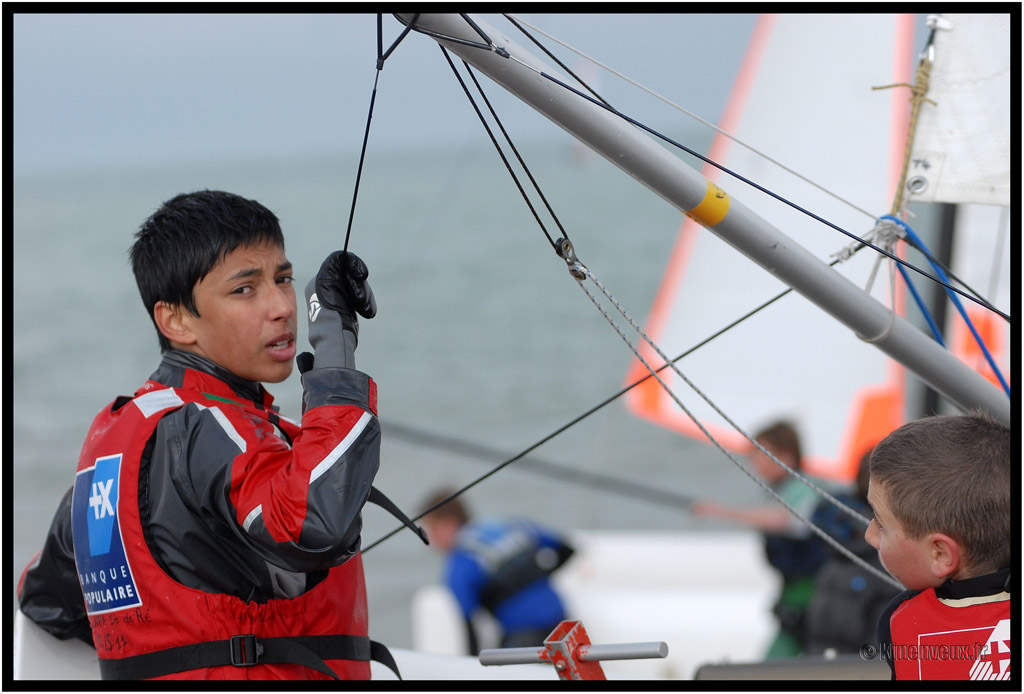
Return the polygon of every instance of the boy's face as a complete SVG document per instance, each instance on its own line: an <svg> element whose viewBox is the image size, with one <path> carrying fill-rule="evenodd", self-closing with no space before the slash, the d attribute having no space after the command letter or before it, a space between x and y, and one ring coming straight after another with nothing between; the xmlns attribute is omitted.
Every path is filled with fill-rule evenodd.
<svg viewBox="0 0 1024 694"><path fill-rule="evenodd" d="M937 577L933 571L932 543L928 533L918 539L912 539L905 533L901 524L892 513L888 501L888 494L884 485L872 479L869 483L868 501L874 512L874 516L865 533L865 540L879 551L879 559L888 572L909 589L920 590L941 585L946 577Z"/></svg>
<svg viewBox="0 0 1024 694"><path fill-rule="evenodd" d="M459 524L454 518L443 516L429 515L423 518L421 522L426 532L431 545L440 551L447 552L454 548L456 537L460 528Z"/></svg>
<svg viewBox="0 0 1024 694"><path fill-rule="evenodd" d="M291 264L285 256L283 248L269 244L240 247L229 253L194 287L194 297L199 316L194 316L186 310L182 311L182 320L188 329L185 343L175 346L203 355L240 377L251 381L277 383L290 376L296 351L296 301Z"/></svg>
<svg viewBox="0 0 1024 694"><path fill-rule="evenodd" d="M748 457L755 472L760 478L770 484L775 484L785 478L788 473L758 448L752 447L748 453ZM792 467L796 464L792 455L787 455L768 446L764 446L782 462Z"/></svg>

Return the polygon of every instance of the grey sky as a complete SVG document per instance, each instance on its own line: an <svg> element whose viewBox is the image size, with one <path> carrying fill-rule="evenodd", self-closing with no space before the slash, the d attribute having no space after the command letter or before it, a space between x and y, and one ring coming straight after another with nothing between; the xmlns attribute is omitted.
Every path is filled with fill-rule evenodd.
<svg viewBox="0 0 1024 694"><path fill-rule="evenodd" d="M361 143L376 62L376 16L369 14L18 14L14 16L14 173L331 152L357 149ZM753 15L527 14L523 18L671 98L713 121L718 119L756 19ZM376 149L457 143L486 138L433 39L411 34L388 60L381 75L370 143ZM487 93L498 103L500 113L515 108L517 138L542 137L556 132L552 126L491 86ZM640 93L608 76L600 77L601 91L625 111ZM403 28L393 16L384 15L385 48ZM484 19L516 36L515 31L500 15L484 14ZM559 47L556 53L572 67L578 60Z"/></svg>

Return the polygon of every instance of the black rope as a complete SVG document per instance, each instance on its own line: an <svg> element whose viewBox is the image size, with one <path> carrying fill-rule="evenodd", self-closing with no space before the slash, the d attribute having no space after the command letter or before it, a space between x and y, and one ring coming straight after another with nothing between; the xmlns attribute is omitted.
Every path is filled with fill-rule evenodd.
<svg viewBox="0 0 1024 694"><path fill-rule="evenodd" d="M362 164L367 156L367 142L370 138L370 122L374 116L374 103L377 99L377 82L382 74L378 69L377 74L374 78L374 88L370 95L370 111L367 115L367 126L362 135L362 148L359 152L359 165L355 172L355 187L352 191L352 206L348 212L348 227L345 231L345 246L343 250L348 251L348 241L352 234L352 221L355 217L355 203L359 198L359 183L362 179Z"/></svg>
<svg viewBox="0 0 1024 694"><path fill-rule="evenodd" d="M472 19L467 13L460 13L460 15L463 19L484 41L491 50L496 50L496 46L487 35Z"/></svg>
<svg viewBox="0 0 1024 694"><path fill-rule="evenodd" d="M606 100L570 69L552 52L521 25L511 15L503 14L505 18L561 68L570 75L595 98L600 101L599 105L633 124L646 130L651 133L735 177L782 201L800 211L847 234L861 243L881 252L884 252L863 240L831 224L789 201L700 155L694 151L627 117L616 109ZM994 306L945 267L942 268L947 274L977 296L979 304L993 311L1000 312ZM543 76L585 98L592 99L545 73L541 72ZM920 273L940 283L941 281L922 270L914 268ZM930 46L934 39L935 29L930 34L925 50ZM903 239L912 246L918 248L910 239ZM919 248L926 256L930 255ZM1008 320L1008 316L1001 314Z"/></svg>
<svg viewBox="0 0 1024 694"><path fill-rule="evenodd" d="M456 498L513 463L522 459L530 453L598 411L650 378L654 374L648 374L576 417L519 453L504 461L413 518L414 522L451 500ZM550 243L557 249L557 244L553 241L471 93L445 48L440 46L443 54L464 92L469 100L528 207ZM514 145L470 67L463 61L465 67L510 146L563 234L568 236L533 176ZM788 288L703 340L656 370L657 374L690 354L793 291L792 287ZM362 550L364 553L401 531L406 526L399 526L375 541ZM672 503L677 506L683 502L681 497L672 497ZM462 446L472 446L463 442ZM831 265L840 262L836 259Z"/></svg>
<svg viewBox="0 0 1024 694"><path fill-rule="evenodd" d="M936 277L891 253L869 242L761 185L722 165L671 138L603 103L550 75L542 71L538 73L543 77L619 117L631 124L670 144L781 202L875 251L964 297L1002 316L1008 322L1012 321L1010 316L973 296Z"/></svg>
<svg viewBox="0 0 1024 694"><path fill-rule="evenodd" d="M583 484L604 491L664 505L677 510L691 505L696 501L695 497L679 494L611 475L579 469L575 467L533 457L523 457L515 468L572 484ZM496 448L454 437L440 434L408 425L382 421L383 436L401 438L411 443L427 445L483 462L488 458L506 459L509 454Z"/></svg>
<svg viewBox="0 0 1024 694"><path fill-rule="evenodd" d="M957 282L977 297L982 306L994 312L999 313L1010 323L1009 316L1004 315L989 301L978 291L973 288L965 281L956 275L953 270L939 259L935 258L928 249L920 246L912 239L908 237L904 240L908 245L921 253L925 258L941 268L945 272L948 277Z"/></svg>
<svg viewBox="0 0 1024 694"><path fill-rule="evenodd" d="M361 178L365 157L379 79L385 61L414 27L419 16L418 12L386 52L382 51L383 45L382 14L377 14L377 57L375 77L370 101L357 172L343 250L347 251L351 234Z"/></svg>
<svg viewBox="0 0 1024 694"><path fill-rule="evenodd" d="M413 518L414 522L469 490L513 463L524 458L530 453L563 433L580 422L599 411L634 388L650 379L654 376L650 373L635 381L586 411L567 422L516 455L502 462L491 470L472 481ZM654 370L659 373L734 328L741 323L794 291L791 287L781 292L723 327L686 350L667 363ZM390 532L379 538L363 550L364 553L403 530L406 526L399 526ZM840 261L836 260L830 264L834 265Z"/></svg>
<svg viewBox="0 0 1024 694"><path fill-rule="evenodd" d="M505 15L508 20L589 91L595 94L596 98L587 95L546 72L538 71L541 76L587 100L643 130L764 193L829 227L868 247L930 280L1003 317L1007 322L1011 322L1011 317L984 300L967 293L889 252L867 241L769 189L716 162L617 110L602 98L581 79L569 70L547 49L513 19ZM419 28L415 30L433 37L496 52L504 57L510 57L507 51L494 45L482 30L467 15L462 14L463 19L488 43L473 42Z"/></svg>
<svg viewBox="0 0 1024 694"><path fill-rule="evenodd" d="M968 294L922 269L867 241L732 170L706 157L644 124L624 114L616 109L567 67L550 51L509 15L504 16L563 69L596 97L589 96L545 72L539 71L541 76L603 108L633 125L709 164L800 212L866 246L928 279L999 315L1008 322L1012 322L1011 317L998 309L979 295ZM467 14L459 14L487 43L474 42L413 26L412 21L408 27L433 38L492 51L504 57L510 57L508 51L495 45ZM970 291L975 291L958 279ZM553 242L545 229L545 235Z"/></svg>
<svg viewBox="0 0 1024 694"><path fill-rule="evenodd" d="M592 98L542 71L542 76L661 139L855 240L859 243L854 252L867 247L998 313L1009 321L1010 317L988 304L964 293L907 262L717 163L691 149L618 111L596 93L513 20L508 19L597 98ZM419 519L471 489L595 413L653 376L649 373L563 425L514 456L509 458L421 513L412 520ZM445 48L441 45L441 50L528 206L550 243L557 248L489 126ZM659 373L792 292L793 288L787 288L762 304L736 319L654 371ZM503 134L563 234L564 230L487 98L473 72L464 61L464 65ZM493 454L494 450L470 443L406 428L406 436L471 451L474 456L486 451ZM649 501L658 498L674 507L692 503L692 499L616 479L622 490L631 485L635 493L651 494ZM461 15L490 45L479 44L419 29L421 33L459 43L501 52L491 43L489 38L465 15ZM362 550L368 551L401 531L406 526L399 526ZM603 482L610 478L561 467L560 480L567 470L583 479L591 475ZM834 260L829 266L835 266L840 261Z"/></svg>
<svg viewBox="0 0 1024 694"><path fill-rule="evenodd" d="M382 15L378 13L378 70L382 69L384 61L388 58L410 31L414 29L421 13L415 13L410 22L386 52L381 53Z"/></svg>
<svg viewBox="0 0 1024 694"><path fill-rule="evenodd" d="M418 33L437 39L494 52L505 57L509 56L508 52L504 49L496 46L490 40L474 22L472 22L466 14L459 15L481 36L488 42L486 43L476 42L449 35L442 34L422 27L412 26L413 22L410 22L410 27ZM402 23L401 17L396 14L395 17Z"/></svg>
<svg viewBox="0 0 1024 694"><path fill-rule="evenodd" d="M536 210L509 161L467 86L450 57L449 53L444 47L440 46L442 52L449 65L484 127L524 200L544 234L553 248L557 249L557 244L551 236Z"/></svg>
<svg viewBox="0 0 1024 694"><path fill-rule="evenodd" d="M568 233L564 228L525 161L512 141L491 103L484 92L471 67L463 60L464 66L488 108L492 116L530 181L564 238L569 239ZM550 235L547 240L551 241Z"/></svg>
<svg viewBox="0 0 1024 694"><path fill-rule="evenodd" d="M523 27L509 14L502 15L512 24L517 28L564 71L571 76L582 86L595 97L610 108L612 108L611 104L599 94L569 68L553 53Z"/></svg>

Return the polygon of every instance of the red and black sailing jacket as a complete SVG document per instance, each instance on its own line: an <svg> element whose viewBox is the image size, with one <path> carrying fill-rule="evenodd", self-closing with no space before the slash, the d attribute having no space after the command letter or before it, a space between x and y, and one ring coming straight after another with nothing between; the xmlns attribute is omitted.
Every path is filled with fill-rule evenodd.
<svg viewBox="0 0 1024 694"><path fill-rule="evenodd" d="M301 427L277 415L262 385L243 382L194 354L167 352L159 370L132 398L119 398L95 418L80 456L71 506L75 562L103 678L234 679L369 679L369 659L384 655L367 637L367 607L359 544L362 506L371 494L371 484L380 462L375 386L367 375L348 369L317 369L304 374L305 411Z"/></svg>

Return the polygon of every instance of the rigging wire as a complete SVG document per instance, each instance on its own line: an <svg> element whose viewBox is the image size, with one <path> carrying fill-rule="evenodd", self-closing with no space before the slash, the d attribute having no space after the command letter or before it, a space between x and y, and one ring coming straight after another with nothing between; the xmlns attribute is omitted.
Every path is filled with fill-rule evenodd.
<svg viewBox="0 0 1024 694"><path fill-rule="evenodd" d="M491 140L505 164L508 171L513 178L525 201L544 232L550 243L551 239L550 235L539 218L537 214L536 210L530 201L523 187L519 181L508 160L497 141L483 116L483 115L469 91L464 81L458 73L447 51L441 46L442 51L452 70L470 101L473 107L484 126ZM677 373L695 390L703 397L728 421L733 424L736 429L742 433L771 458L784 468L791 471L793 475L823 496L829 499L849 514L858 519L862 522L866 522L866 519L855 511L846 506L830 495L821 490L797 473L789 468L770 453L766 451L755 441L754 441L740 429L712 403L684 376L676 369ZM515 152L521 164L530 176L531 181L543 199L549 211L555 219L560 229L564 232L561 225L558 221L551 208L532 175L520 156L511 141L507 132L501 124L489 101L483 92L482 88L469 67L464 60L464 64L474 81L474 82L488 106L489 109L492 115L498 123L506 139ZM725 451L703 426L691 415L690 415L701 429L703 430L710 440L724 452ZM559 240L556 245L556 251L560 251L563 247L560 245L564 242L570 250L572 245L568 243L567 236ZM675 395L671 393L671 391L655 374L655 378L659 380L669 393L675 398ZM578 281L582 279L585 275L574 273ZM499 469L503 466L500 466L489 472L487 476L495 473ZM668 357L658 349L659 354L668 362ZM459 495L469 487L467 487L462 490L457 491L452 497ZM689 412L676 397L677 401L684 410L689 414ZM572 265L569 258L565 256L566 262L570 264L570 270ZM471 484L477 484L485 478L480 478ZM477 29L477 30L485 39L489 41L485 35ZM725 454L738 464L728 453ZM644 360L644 364L650 369L651 368ZM794 514L801 518L796 512L791 510ZM804 521L810 523L805 518ZM657 350L657 347L652 344ZM654 373L652 370L652 376Z"/></svg>
<svg viewBox="0 0 1024 694"><path fill-rule="evenodd" d="M894 262L901 264L929 279L998 314L1010 323L1012 318L1007 314L976 298L879 247L864 240L854 234L755 182L646 125L617 110L602 100L595 99L549 74L512 56L506 49L496 46L486 37L487 43L472 42L452 36L416 28L414 29L438 39L454 42L494 52L510 60L586 100L675 147L691 155L807 216L890 258ZM878 219L873 215L866 213L874 219ZM466 15L459 15L468 20ZM478 32L483 34L470 22Z"/></svg>
<svg viewBox="0 0 1024 694"><path fill-rule="evenodd" d="M598 101L556 78L517 60L518 63L607 111L631 124L680 149L782 203L872 249L879 253L960 295L999 314L1008 322L1012 321L1009 315L972 296L889 252L865 240L775 192L734 171L644 124Z"/></svg>
<svg viewBox="0 0 1024 694"><path fill-rule="evenodd" d="M702 392L674 366L673 367L677 374L721 416L737 431L778 464L787 469L791 475L795 477L822 496L838 506L852 517L866 524L867 524L867 519L826 492L820 489L797 472L780 461L775 456L769 452L734 422L723 412ZM464 62L466 68L472 78L480 93L507 140L509 144L516 153L517 157L529 176L537 191L541 196L559 227L564 232L564 230L547 201L525 163L519 155L507 133L490 104L479 83L476 79L468 65ZM703 426L675 396L664 382L656 376L655 377L676 401L679 405L690 417L705 434L709 439L713 443L735 463L739 464L713 437ZM617 302L615 304L622 314L629 320L631 324L658 353L667 363L669 357L663 353L646 335L640 327L625 312ZM571 244L565 236L557 242L556 248L570 266L570 269L579 282L584 276L575 272L569 257L563 256L562 250L568 248L571 252ZM499 148L499 153L506 162L506 166L514 179L515 174L508 165L507 160ZM515 181L525 199L526 194L524 190L517 180ZM594 280L603 291L611 298L607 293L602 284L594 278ZM651 368L637 352L637 355L647 368ZM474 101L473 106L482 120L482 116ZM454 68L447 53L442 47L446 57L449 59L449 64ZM491 134L492 142L498 147L496 140ZM544 228L544 232L550 242L550 236ZM464 87L464 89L472 102L472 97ZM485 122L484 124L490 135L490 130ZM532 211L534 207L526 200ZM580 268L585 267L581 265L576 266ZM793 513L801 518L795 511ZM804 521L810 523L805 518ZM604 317L608 318L607 313ZM573 256L572 260L576 260Z"/></svg>
<svg viewBox="0 0 1024 694"><path fill-rule="evenodd" d="M463 90L478 116L485 129L529 209L553 248L555 247L555 243L515 173L510 163L464 81L458 72L448 52L444 47L440 46L442 52ZM539 187L517 151L514 146L512 148L539 193ZM548 204L548 208L560 230L562 230L561 224ZM507 140L508 134L498 120L498 123ZM547 206L547 199L541 193L541 197ZM477 88L482 92L479 84L474 78ZM489 109L491 103L484 97ZM492 108L491 113L497 118Z"/></svg>
<svg viewBox="0 0 1024 694"><path fill-rule="evenodd" d="M467 86L444 47L440 46L442 53L475 111L524 200L551 245L556 248L556 243L552 239L499 143ZM447 498L440 501L413 518L414 522L451 500L461 495L527 454L548 440L544 439L504 462L455 491ZM364 553L401 531L406 526L400 526L376 540L364 549ZM511 147L529 176L529 171L515 147ZM547 200L540 191L535 179L530 175L531 180L547 206ZM548 204L548 208L561 230L561 225ZM501 130L511 146L511 141L502 125ZM483 95L481 86L474 78L474 82ZM489 107L491 103L483 96ZM492 115L498 120L492 108Z"/></svg>
<svg viewBox="0 0 1024 694"><path fill-rule="evenodd" d="M625 115L620 113L613 108L605 104L600 103L584 94L543 72L537 71L529 65L526 65L520 61L515 60L522 65L537 72L542 76L577 94L577 95L590 101L610 111L614 114L619 116L634 125L649 132L654 135L703 160L707 163L711 164L731 175L766 193L804 213L837 230L856 240L864 246L870 247L883 255L887 255L895 262L913 269L923 275L930 277L927 273L905 262L891 254L884 251L829 222L783 198L723 167L703 157L695 152L649 128ZM647 337L639 326L635 324L632 320L617 303L611 295L604 288L597 279L593 277L585 267L578 263L575 263L575 268L570 267L570 271L575 270L573 273L577 280L581 285L587 294L599 309L612 324L623 339L633 348L636 355L645 365L650 372L650 375L656 378L682 408L694 421L702 430L708 436L709 440L721 449L724 454L728 457L742 469L744 469L723 447L710 435L699 421L692 415L657 375L650 365L642 358L637 350L636 350L614 322L610 318L604 309L589 290L583 286L582 279L585 276L590 276L593 281L595 281L609 299L618 307L620 311L638 331L659 354L667 363L662 368L672 365L668 361L667 356L658 349ZM836 505L853 517L858 518L863 522L868 522L865 518L855 511L847 507L838 500L819 489L802 477L800 475L780 461L779 461L744 432L727 417L690 382L683 374L673 367L681 378L685 381L706 400L728 421L741 433L754 443L759 448L778 464L789 471L792 475L798 477L803 482ZM521 193L543 229L545 234L548 238L549 242L551 242L550 236L538 217L536 211L528 199L525 192L520 184L500 147L483 118L482 113L473 101L473 105L490 136L492 141L495 145L503 159L509 172L516 181ZM855 561L860 559L847 551L832 538L815 526L789 506L771 490L766 488L766 490L788 509L794 515L802 520L810 526L812 530L818 533L827 541ZM454 493L450 498L457 496L472 486L478 483L487 477L495 473L501 468L517 459L518 457L509 460L472 483L461 490ZM442 46L446 58L462 85L465 92L472 102L472 98L464 82L455 70L454 65L446 52ZM474 25L472 26L480 33L489 45L480 45L480 47L485 47L498 53L501 54L501 51L496 49L487 37ZM935 280L947 287L947 291L952 291L962 294L967 298L977 302L977 300L950 286L945 282ZM448 40L453 40L470 45L477 45L470 42L461 41L452 37L442 37L432 32L423 32L428 33L436 37L444 38ZM510 145L515 149L503 126L502 131ZM402 529L398 528L392 533L377 541L372 547L396 532ZM486 102L486 97L480 89L480 86L474 75L473 79ZM500 125L500 123L489 102L487 102L492 114ZM878 574L885 580L893 581L882 573ZM864 568L874 571L873 567L864 563ZM535 188L540 192L539 188L531 175L530 177L534 184ZM1009 316L997 311L1001 315L1008 320L1010 320ZM526 168L525 164L520 157L520 163ZM472 72L466 64L467 69L472 77ZM558 248L557 243L562 242L561 238L556 244L556 251ZM434 507L435 508L445 502L443 501ZM506 50L504 56L509 57ZM755 481L761 484L755 477ZM550 206L548 206L549 212L551 211ZM570 259L566 258L568 264ZM517 157L520 155L516 152ZM466 19L472 23L467 17ZM428 510L422 515L430 511Z"/></svg>
<svg viewBox="0 0 1024 694"><path fill-rule="evenodd" d="M520 25L512 15L505 14L506 19L515 26L541 50L563 70L594 96L602 102L610 107L611 104L579 77L554 54L545 46L536 39ZM591 60L591 61L599 65L601 64ZM615 75L619 74L612 71Z"/></svg>
<svg viewBox="0 0 1024 694"><path fill-rule="evenodd" d="M495 122L501 131L507 143L517 159L551 217L561 233L563 238L568 238L568 234L523 158L520 154L485 93L473 70L467 62L463 61L464 66L482 98ZM551 238L544 229L545 234L551 243ZM553 248L556 242L552 242Z"/></svg>
<svg viewBox="0 0 1024 694"><path fill-rule="evenodd" d="M524 465L532 461L526 456L613 402L634 388L652 378L660 380L656 375L703 347L749 318L793 292L793 288L787 288L692 346L656 369L647 366L649 373L623 388L583 413L565 423L523 450L505 460L487 472L455 491L447 498L426 509L412 519L415 522L451 500L461 495L518 460ZM468 455L478 456L482 453L493 454L493 450L479 445L388 423L387 431L396 430L407 438L435 443ZM890 577L879 572L855 555L851 556L848 550L785 503L779 500L795 516L811 527L813 531L824 536L828 543L860 565L896 587L903 588ZM625 489L630 488L644 493L657 492L649 499L654 502L672 506L676 496L661 490L650 490L630 481L616 480L616 493L631 494ZM405 529L405 525L400 525L367 546L364 553ZM570 474L603 481L603 476L573 470ZM797 473L759 446L774 462L792 473ZM727 456L749 476L750 472L726 451ZM853 517L866 524L868 520L853 510ZM836 505L849 514L851 510L836 499ZM692 499L680 496L677 503L692 503ZM584 288L585 293L594 301L593 295ZM769 494L777 498L777 494L769 489ZM629 343L616 326L616 331ZM830 264L834 265L842 261L837 259ZM827 498L832 498L827 493L821 492ZM604 314L603 308L595 303ZM762 486L755 477L755 482Z"/></svg>
<svg viewBox="0 0 1024 694"><path fill-rule="evenodd" d="M685 510L696 501L695 497L676 493L623 478L595 472L534 457L521 457L514 469L531 472L566 483L581 484L613 494L630 497L648 503L658 504L677 510ZM399 423L384 422L381 429L389 438L397 437L412 443L429 446L458 454L482 462L487 458L507 460L509 454L493 447Z"/></svg>
<svg viewBox="0 0 1024 694"><path fill-rule="evenodd" d="M520 26L520 23L539 33L593 64L603 69L711 129L758 156L858 212L872 219L877 218L874 214L797 172L784 164L682 106L657 93L607 65L520 18L506 14L506 18L560 66L570 74L597 98L609 106L608 102L598 95L569 70L545 47L534 37Z"/></svg>
<svg viewBox="0 0 1024 694"><path fill-rule="evenodd" d="M824 540L856 563L861 563L865 569L877 572L882 579L892 582L890 578L875 569L848 550L781 499L776 492L759 480L728 452L685 406L643 358L634 347L634 352L653 376L704 433L712 443L722 451L726 456L795 516L810 527L812 531L822 536ZM727 416L673 365L672 367L681 378L704 399L735 429L742 434L766 455L785 470L849 515L867 525L868 520L856 511L818 487L781 461L748 434ZM624 340L632 347L632 345L604 309L582 283L582 279L589 275L589 271L575 260L575 256L565 254L567 248L571 254L571 245L564 236L556 244L556 249L570 267L570 271L583 289ZM442 47L442 51L478 115L521 193L550 242L550 237L539 218L524 189L516 176L468 89L456 70L446 50ZM646 335L611 296L600 282L591 276L605 294L612 300L623 315L627 317L631 324L658 353L668 363L668 358ZM452 494L449 499L456 497L521 457L522 455L507 461ZM499 125L500 121L486 97L478 81L473 76L474 82ZM400 527L381 538L366 548L368 550L403 529ZM445 499L413 520L420 518L449 500ZM503 134L519 156L505 129L501 126ZM531 181L543 197L536 182L531 175ZM528 172L528 168L520 157L520 162ZM464 63L471 76L473 71Z"/></svg>
<svg viewBox="0 0 1024 694"><path fill-rule="evenodd" d="M666 356L607 290L601 281L587 268L578 262L574 262L575 267L572 273L583 291L629 347L634 354L668 394L709 440L718 449L736 466L795 517L828 544L859 566L898 588L904 588L900 583L885 573L872 566L829 535L788 503L769 485L737 460L732 454L723 447L654 370L594 295L584 284L580 275L590 278L630 325L662 359L667 360ZM814 484L794 469L785 464L731 419L673 364L673 371L738 432L791 476L797 479L851 517L867 525L871 522L858 512Z"/></svg>
<svg viewBox="0 0 1024 694"><path fill-rule="evenodd" d="M690 149L664 136L619 112L598 95L600 102L593 99L543 72L539 72L544 76L560 85L623 118L629 122L650 132L694 155L749 184L821 222L849 236L864 246L870 247L878 252L887 256L896 263L898 268L933 333L933 335L940 344L944 344L939 330L909 276L904 269L904 265L943 285L960 312L964 317L987 359L989 363L993 368L1005 390L1009 393L1009 389L1006 383L973 325L967 318L962 306L952 292L957 292L989 309L998 313L1009 321L1010 317L997 309L984 299L972 297L951 286L948 278L936 264L931 262L941 278L937 279L903 260L890 251L881 248L835 225L803 208L740 176L702 156ZM494 118L501 129L503 134L530 178L535 188L541 196L566 239L567 235L558 220L522 158L511 141L505 129L468 65L463 61L466 68ZM532 204L528 199L525 192L513 173L505 155L501 150L474 101L474 107L506 165L519 187L520 191L548 239L549 243L553 242L546 228L540 220ZM520 26L515 20L509 17L510 21L535 43L539 46L561 66L569 72L572 76L592 93L598 94L583 82L580 78L570 71L533 37ZM925 99L923 94L927 89L927 72L922 79L920 68L918 82L924 86L915 87L915 105L918 110ZM493 42L466 15L462 15L484 39L490 48L494 48ZM455 73L468 96L468 90L461 78ZM455 70L450 58L442 46L450 66ZM515 61L526 67L533 68L520 61ZM922 56L922 64L926 63L926 58ZM932 260L930 254L926 252L927 257ZM898 205L901 197L893 205ZM916 243L919 247L924 244Z"/></svg>
<svg viewBox="0 0 1024 694"><path fill-rule="evenodd" d="M884 215L879 218L875 228L867 236L874 237L880 229L887 228L896 229L899 233L898 238L921 253L932 266L942 270L949 278L958 283L974 295L982 306L993 312L998 312L995 306L980 292L972 287L965 281L954 273L949 266L933 255L928 248L919 243L904 232L904 226L891 217L887 219ZM1002 230L999 247L995 252L994 259L998 259L1001 255L1006 236L1008 209L1004 207L1001 216L1000 226ZM999 264L994 264L992 280L987 294L993 295L997 292ZM842 256L849 253L846 248L833 255ZM858 250L861 244L852 244Z"/></svg>
<svg viewBox="0 0 1024 694"><path fill-rule="evenodd" d="M370 129L377 91L379 78L386 60L408 34L415 26L419 16L418 12L385 53L383 47L382 14L377 14L377 58L375 75L361 149L345 238L343 250L347 252L351 235L354 217Z"/></svg>
<svg viewBox="0 0 1024 694"><path fill-rule="evenodd" d="M595 96L609 111L616 112L608 101L599 95L561 62L556 56L520 25L525 25L588 61L667 104L677 110L707 126L761 158L775 165L790 174L857 211L873 219L879 219L875 215L794 170L685 108L633 80L587 54L517 17L505 14L506 19L532 41L563 69ZM924 98L924 93L927 89L929 73L927 67L930 63L929 51L934 41L935 27L933 26L926 45L919 58L918 76L920 87L912 85L888 85L891 86L910 86L914 92L914 112L911 119L912 128L916 125L916 114L924 101L931 101ZM942 266L948 275L957 281L976 297L977 302L991 311L998 313L1009 322L1009 317L998 310L978 292L955 276L948 267ZM905 178L907 161L905 160L899 190L902 191L902 182ZM920 270L911 266L921 274L936 282L935 278ZM728 173L729 171L705 159L704 161ZM741 177L735 176L744 182L751 183ZM798 207L794 206L797 210L810 214ZM684 148L688 152L703 159L691 151ZM898 206L899 202L894 202L894 209ZM901 274L906 278L907 274L901 270ZM872 89L883 89L887 87L875 87ZM896 200L902 201L902 194ZM926 68L921 68L922 63ZM972 298L965 294L966 298ZM836 227L840 231L844 231Z"/></svg>
<svg viewBox="0 0 1024 694"><path fill-rule="evenodd" d="M654 376L648 373L605 399L546 435L519 453L504 461L487 473L456 491L448 498L413 518L414 521L473 487L498 471L516 461L521 459L605 407ZM654 373L659 373L726 333L738 325L794 291L792 288L788 288L739 317L681 353L669 362L656 369ZM368 546L364 552L404 529L405 525L401 525ZM835 260L830 264L834 265L841 261Z"/></svg>
<svg viewBox="0 0 1024 694"><path fill-rule="evenodd" d="M496 46L490 39L472 20L468 14L460 13L460 15L467 23L485 42L480 42L472 41L453 36L441 34L427 29L423 27L415 26L415 19L411 21L407 26L413 30L433 38L481 49L493 52L504 57L508 57L508 53L506 49ZM399 22L405 24L400 16L396 14L395 17Z"/></svg>

